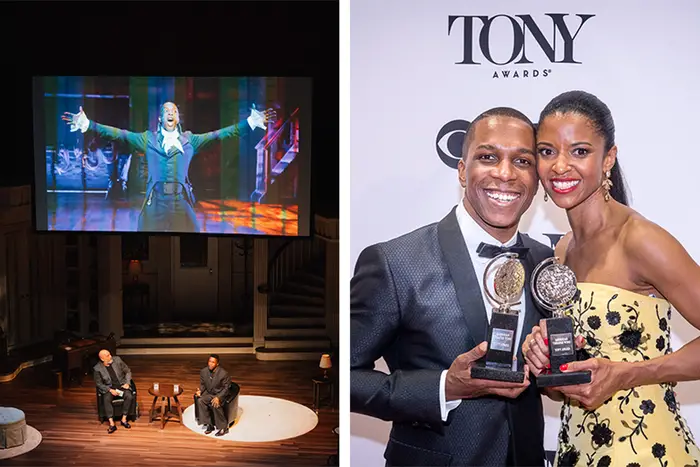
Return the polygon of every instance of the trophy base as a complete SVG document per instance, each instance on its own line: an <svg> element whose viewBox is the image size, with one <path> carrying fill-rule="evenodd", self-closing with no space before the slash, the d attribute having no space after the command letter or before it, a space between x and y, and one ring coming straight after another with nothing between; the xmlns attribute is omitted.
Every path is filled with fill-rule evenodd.
<svg viewBox="0 0 700 467"><path fill-rule="evenodd" d="M542 387L565 386L590 383L591 379L591 371L579 371L577 372L542 374L536 377L537 387Z"/></svg>
<svg viewBox="0 0 700 467"><path fill-rule="evenodd" d="M520 368L518 371L514 371L510 368L501 368L489 366L482 360L475 362L471 368L471 378L476 379L517 383L523 383L526 374Z"/></svg>

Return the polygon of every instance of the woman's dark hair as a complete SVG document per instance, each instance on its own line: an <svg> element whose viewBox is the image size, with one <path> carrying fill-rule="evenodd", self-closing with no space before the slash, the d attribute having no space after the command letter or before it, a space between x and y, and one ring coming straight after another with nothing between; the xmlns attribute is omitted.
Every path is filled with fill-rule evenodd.
<svg viewBox="0 0 700 467"><path fill-rule="evenodd" d="M552 99L541 112L537 126L538 129L545 118L556 113L564 114L569 113L575 113L588 118L595 129L603 138L605 142L605 154L615 145L615 126L611 112L607 105L594 95L583 91L570 91L561 94ZM610 171L610 179L613 185L610 191L610 196L623 205L628 205L628 194L618 157Z"/></svg>

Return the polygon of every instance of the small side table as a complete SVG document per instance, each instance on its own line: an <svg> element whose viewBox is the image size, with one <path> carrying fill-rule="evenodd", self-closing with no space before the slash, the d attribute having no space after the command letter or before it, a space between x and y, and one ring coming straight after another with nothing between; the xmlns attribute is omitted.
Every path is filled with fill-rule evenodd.
<svg viewBox="0 0 700 467"><path fill-rule="evenodd" d="M163 429L170 415L175 415L180 418L176 421L183 424L183 409L178 397L184 392L184 388L180 385L176 385L169 384L165 385L159 384L159 388L156 390L153 385L148 389L149 394L154 396L153 402L149 414L149 423L160 418L161 422L161 429ZM158 417L158 408L156 405L159 398L161 399L160 412L160 417ZM175 403L171 404L171 397ZM172 408L177 409L176 413ZM177 391L175 391L175 386L177 386Z"/></svg>
<svg viewBox="0 0 700 467"><path fill-rule="evenodd" d="M330 394L331 407L334 407L335 403L335 396L334 383L332 379L320 378L312 378L313 386L313 408L317 414L321 404L321 394L323 389L326 387Z"/></svg>

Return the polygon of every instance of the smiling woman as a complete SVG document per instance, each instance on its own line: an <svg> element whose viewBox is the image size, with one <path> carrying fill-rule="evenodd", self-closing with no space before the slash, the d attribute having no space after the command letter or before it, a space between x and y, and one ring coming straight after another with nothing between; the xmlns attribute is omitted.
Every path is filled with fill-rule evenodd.
<svg viewBox="0 0 700 467"><path fill-rule="evenodd" d="M625 206L629 203L624 179L617 157L617 147L615 143L615 127L611 112L605 104L590 94L580 91L570 91L557 96L542 110L538 127L537 151L539 156L538 173L545 187L552 195L557 197L557 204L563 207L576 204L598 190L605 191L614 199ZM575 193L573 196L564 196Z"/></svg>
<svg viewBox="0 0 700 467"><path fill-rule="evenodd" d="M538 157L537 168L544 188L558 207L566 209L571 231L556 245L555 256L575 273L580 293L571 311L575 333L585 338L585 349L593 358L561 365L563 372L591 371L591 383L546 389L554 400L565 400L561 415L557 464L574 465L579 460L632 463L626 465L667 465L666 457L681 465L697 465L700 452L679 409L672 387L678 382L700 380L700 337L674 352L671 346L670 312L674 307L696 328L700 330L699 293L700 268L674 237L627 206L627 196L617 158L614 122L609 108L594 95L580 91L571 91L555 97L542 111L537 136ZM546 341L547 329L536 326L524 341L523 352L535 376L551 365Z"/></svg>

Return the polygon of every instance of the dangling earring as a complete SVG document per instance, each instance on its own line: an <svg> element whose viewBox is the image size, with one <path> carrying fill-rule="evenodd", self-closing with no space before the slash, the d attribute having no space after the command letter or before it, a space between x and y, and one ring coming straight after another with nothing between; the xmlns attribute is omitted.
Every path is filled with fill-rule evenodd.
<svg viewBox="0 0 700 467"><path fill-rule="evenodd" d="M606 177L602 184L602 186L605 192L604 194L604 198L606 202L609 201L610 197L610 189L612 188L613 184L611 180L610 179L611 174L609 170L605 172Z"/></svg>
<svg viewBox="0 0 700 467"><path fill-rule="evenodd" d="M549 198L548 197L547 191L546 193L545 191L544 198L544 202L547 202Z"/></svg>

